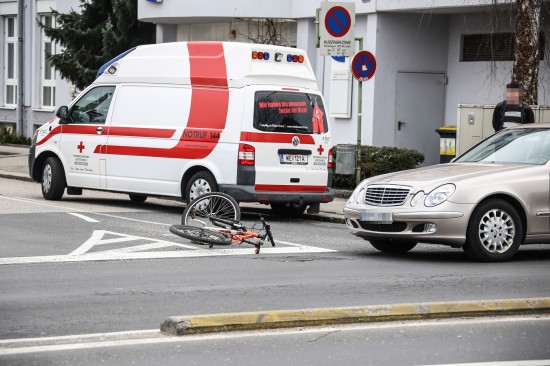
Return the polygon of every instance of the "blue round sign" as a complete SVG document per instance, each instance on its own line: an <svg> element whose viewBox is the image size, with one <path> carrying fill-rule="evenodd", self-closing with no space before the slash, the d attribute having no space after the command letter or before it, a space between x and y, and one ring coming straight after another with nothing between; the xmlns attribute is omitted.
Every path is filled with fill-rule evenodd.
<svg viewBox="0 0 550 366"><path fill-rule="evenodd" d="M376 68L376 60L373 54L367 51L359 51L353 58L351 64L351 69L352 73L357 80L362 81L366 81L370 79L375 74Z"/></svg>
<svg viewBox="0 0 550 366"><path fill-rule="evenodd" d="M347 34L351 27L351 17L348 11L344 7L340 6L334 6L328 10L325 19L325 27L327 31L331 36L336 37L341 37Z"/></svg>

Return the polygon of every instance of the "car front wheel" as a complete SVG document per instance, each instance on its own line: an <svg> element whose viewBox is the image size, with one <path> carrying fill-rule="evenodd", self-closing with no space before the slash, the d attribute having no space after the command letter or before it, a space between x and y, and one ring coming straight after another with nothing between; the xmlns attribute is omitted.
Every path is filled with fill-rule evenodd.
<svg viewBox="0 0 550 366"><path fill-rule="evenodd" d="M389 253L404 253L409 251L414 248L418 243L413 241L395 240L373 239L368 239L371 245L376 249L382 252Z"/></svg>
<svg viewBox="0 0 550 366"><path fill-rule="evenodd" d="M473 213L467 229L466 242L463 249L470 258L477 261L492 262L506 261L512 258L518 250L523 237L523 226L519 215L516 209L509 203L502 200L494 199L483 203L476 208Z"/></svg>

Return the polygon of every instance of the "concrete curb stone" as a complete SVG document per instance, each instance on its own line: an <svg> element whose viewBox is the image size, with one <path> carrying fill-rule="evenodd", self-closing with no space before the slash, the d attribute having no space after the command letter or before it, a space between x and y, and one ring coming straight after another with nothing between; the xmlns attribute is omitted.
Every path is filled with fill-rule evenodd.
<svg viewBox="0 0 550 366"><path fill-rule="evenodd" d="M341 324L399 321L409 321L413 320L514 315L541 314L550 313L550 298L510 299L470 301L414 303L363 306L336 308L316 308L310 309L231 313L182 316L171 316L161 324L161 331L171 335L180 335L235 331L283 328L310 326L323 326Z"/></svg>

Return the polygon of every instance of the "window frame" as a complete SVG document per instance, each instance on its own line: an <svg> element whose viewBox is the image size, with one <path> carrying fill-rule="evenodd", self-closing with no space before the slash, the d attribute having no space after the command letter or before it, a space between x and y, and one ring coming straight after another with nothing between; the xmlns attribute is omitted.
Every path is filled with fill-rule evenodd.
<svg viewBox="0 0 550 366"><path fill-rule="evenodd" d="M50 54L57 54L57 47L56 43L51 41L51 40L45 33L43 28L40 29L40 53L41 57L40 70L40 105L42 109L55 109L56 101L55 103L56 95L56 71L54 67L50 65L46 58L46 50L48 43L50 46ZM56 18L51 14L43 14L39 16L41 24L46 24L46 19L50 18L52 27L56 27ZM49 89L50 95L49 100L46 100L46 89ZM50 78L45 77L49 68Z"/></svg>
<svg viewBox="0 0 550 366"><path fill-rule="evenodd" d="M3 30L4 40L3 44L4 54L4 83L5 83L3 92L4 96L3 101L4 106L9 107L16 107L17 103L18 73L17 31L17 16L5 16L3 20L4 25ZM11 44L13 51L12 62L13 66L10 68L10 52L7 52ZM10 37L10 21L13 22L13 33ZM13 92L9 93L8 90L11 86ZM13 73L10 78L10 70Z"/></svg>
<svg viewBox="0 0 550 366"><path fill-rule="evenodd" d="M117 85L97 85L88 89L83 93L82 93L80 97L72 103L69 109L69 116L68 121L67 119L68 124L89 125L105 125L109 119L109 115L112 114L112 107L114 100L115 94L117 90ZM110 100L108 109L105 115L105 120L101 122L96 121L84 122L80 121L76 122L73 117L73 113L75 112L75 108L88 94L99 88L112 88L112 94Z"/></svg>

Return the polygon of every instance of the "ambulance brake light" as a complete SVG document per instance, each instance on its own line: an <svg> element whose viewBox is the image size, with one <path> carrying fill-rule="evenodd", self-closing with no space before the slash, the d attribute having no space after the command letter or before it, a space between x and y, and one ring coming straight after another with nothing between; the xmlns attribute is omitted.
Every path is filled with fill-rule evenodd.
<svg viewBox="0 0 550 366"><path fill-rule="evenodd" d="M253 146L246 144L240 144L239 146L238 159L238 164L241 165L254 165L255 163L255 149Z"/></svg>
<svg viewBox="0 0 550 366"><path fill-rule="evenodd" d="M333 167L333 149L330 149L328 155L328 159L327 168L332 169Z"/></svg>

